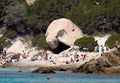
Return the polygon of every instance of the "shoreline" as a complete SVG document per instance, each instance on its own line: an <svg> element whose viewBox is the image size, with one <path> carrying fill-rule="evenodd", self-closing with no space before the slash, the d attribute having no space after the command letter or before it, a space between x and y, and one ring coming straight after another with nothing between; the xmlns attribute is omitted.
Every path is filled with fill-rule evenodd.
<svg viewBox="0 0 120 83"><path fill-rule="evenodd" d="M0 67L3 68L14 68L12 69L16 68L20 69L20 71L25 69L34 70L32 71L37 71L39 73L38 71L47 71L48 69L54 71L71 71L75 73L84 73L88 74L86 73L95 74L93 73L102 74L120 74L120 70L119 63L120 63L119 59L120 59L119 55L119 51L117 49L113 49L109 52L103 53L102 55L98 53L98 54L95 52L91 52L87 54L87 58L84 60L80 58L82 57L79 57L79 61L77 62L71 63L73 62L69 63L65 63L65 62L63 64L63 61L69 60L71 58L67 56L65 57L66 56L55 55L57 54L52 54L51 58L48 60L39 60L31 61L30 58L24 59L17 62L13 62L4 64L4 65ZM70 49L65 52L68 53L66 52L70 50Z"/></svg>

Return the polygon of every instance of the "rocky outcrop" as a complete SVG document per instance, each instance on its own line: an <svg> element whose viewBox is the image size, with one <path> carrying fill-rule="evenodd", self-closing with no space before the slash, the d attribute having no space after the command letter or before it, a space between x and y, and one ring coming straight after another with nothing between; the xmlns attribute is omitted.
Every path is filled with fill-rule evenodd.
<svg viewBox="0 0 120 83"><path fill-rule="evenodd" d="M100 58L91 60L91 61L86 63L78 68L79 69L74 70L74 72L89 73L97 73L112 74L120 74L120 53L117 49L117 51L115 51L108 53L104 53Z"/></svg>
<svg viewBox="0 0 120 83"><path fill-rule="evenodd" d="M46 40L50 47L54 49L57 48L58 44L59 46L59 42L61 42L65 44L65 45L72 46L73 45L75 40L79 38L83 37L83 33L80 29L79 27L78 27L68 19L64 18L62 18L60 19L54 20L48 27L46 33Z"/></svg>
<svg viewBox="0 0 120 83"><path fill-rule="evenodd" d="M103 68L103 72L106 74L120 74L120 66L116 66L118 67L105 68Z"/></svg>

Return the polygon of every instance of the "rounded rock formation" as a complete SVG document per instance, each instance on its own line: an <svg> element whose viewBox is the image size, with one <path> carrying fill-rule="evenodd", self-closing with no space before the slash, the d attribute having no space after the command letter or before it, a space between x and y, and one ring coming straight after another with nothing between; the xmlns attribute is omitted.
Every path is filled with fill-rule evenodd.
<svg viewBox="0 0 120 83"><path fill-rule="evenodd" d="M73 46L76 39L83 37L83 33L82 30L73 23L72 24L72 20L71 22L70 20L65 18L61 18L61 19L54 20L48 27L48 28L45 35L46 35L46 40L50 47L53 49L57 48L57 47L59 44L60 41L62 43L69 46Z"/></svg>

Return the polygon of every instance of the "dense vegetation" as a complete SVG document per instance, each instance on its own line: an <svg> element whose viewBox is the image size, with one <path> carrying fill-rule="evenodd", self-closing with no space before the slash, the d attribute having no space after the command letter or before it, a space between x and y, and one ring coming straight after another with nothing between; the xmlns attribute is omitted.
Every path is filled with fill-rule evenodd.
<svg viewBox="0 0 120 83"><path fill-rule="evenodd" d="M94 41L96 40L92 37L88 37L84 36L84 37L78 39L73 43L76 45L81 47L82 48L87 48L91 51L93 51L95 47L96 45L97 47L97 41Z"/></svg>
<svg viewBox="0 0 120 83"><path fill-rule="evenodd" d="M64 17L67 18L71 19L73 22L79 26L80 26L84 33L91 34L101 32L106 32L108 33L112 31L119 32L120 32L120 9L119 11L120 5L120 1L118 0L95 0L70 0L72 1L66 0L49 0L46 2L43 0L36 0L35 4L34 5L29 7L27 5L28 21L29 22L33 25L39 26L39 28L41 27L46 28L50 23L52 21L55 19ZM33 18L34 18L34 20L30 20Z"/></svg>
<svg viewBox="0 0 120 83"><path fill-rule="evenodd" d="M12 43L4 37L2 37L4 36L0 37L0 49L3 49L3 47L9 47Z"/></svg>
<svg viewBox="0 0 120 83"><path fill-rule="evenodd" d="M107 33L111 32L115 32L119 33L120 31L120 9L119 11L120 5L120 0L70 0L72 1L66 0L46 0L48 1L40 0L36 0L34 5L28 6L25 2L24 0L0 0L0 26L3 27L7 27L7 31L5 33L8 33L8 35L6 34L6 36L10 36L9 34L12 34L12 38L17 36L18 35L22 35L31 34L32 36L36 35L40 33L45 33L47 26L54 20L60 18L68 18L70 19L82 29L84 33L91 34L98 34L99 32L103 32Z"/></svg>
<svg viewBox="0 0 120 83"><path fill-rule="evenodd" d="M33 38L32 43L32 45L38 47L38 49L44 48L48 48L48 44L46 42L45 36L43 35L37 35L37 36Z"/></svg>
<svg viewBox="0 0 120 83"><path fill-rule="evenodd" d="M28 6L25 2L25 0L0 0L0 30L2 34L6 37L13 38L17 37L18 35L22 36L29 35L34 37L38 35L39 34L44 34L48 26L53 20L61 18L67 18L71 20L82 29L82 31L86 34L90 34L88 35L94 34L98 35L102 33L111 33L115 32L116 33L120 33L120 0L46 0L48 1L42 0L36 0L34 4L35 5Z"/></svg>
<svg viewBox="0 0 120 83"><path fill-rule="evenodd" d="M112 48L116 46L116 44L120 44L120 34L113 34L115 35L111 35L105 43L107 45L111 48Z"/></svg>

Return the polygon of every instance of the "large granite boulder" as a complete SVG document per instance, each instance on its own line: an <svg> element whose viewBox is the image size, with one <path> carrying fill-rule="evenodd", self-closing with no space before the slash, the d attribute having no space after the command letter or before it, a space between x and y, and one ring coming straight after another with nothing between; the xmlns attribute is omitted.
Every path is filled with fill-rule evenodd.
<svg viewBox="0 0 120 83"><path fill-rule="evenodd" d="M73 22L68 19L64 18L62 18L60 19L54 20L48 27L47 31L46 32L46 40L50 47L53 49L58 48L56 47L60 44L58 43L61 42L66 45L70 46L74 45L75 40L79 38L83 37L83 33L80 28L76 26Z"/></svg>

